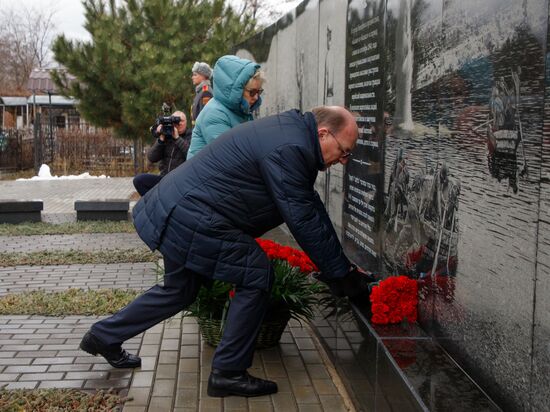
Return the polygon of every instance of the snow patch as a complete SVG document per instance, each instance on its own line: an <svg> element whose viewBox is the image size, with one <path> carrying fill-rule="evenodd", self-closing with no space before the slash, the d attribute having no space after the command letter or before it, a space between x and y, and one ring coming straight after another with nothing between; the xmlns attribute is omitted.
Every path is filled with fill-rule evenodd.
<svg viewBox="0 0 550 412"><path fill-rule="evenodd" d="M42 164L39 171L37 176L33 176L32 178L20 178L15 181L34 181L57 180L66 180L89 179L102 179L109 178L109 176L102 175L98 176L93 176L86 172L79 175L57 176L52 176L51 171L49 166L45 164Z"/></svg>

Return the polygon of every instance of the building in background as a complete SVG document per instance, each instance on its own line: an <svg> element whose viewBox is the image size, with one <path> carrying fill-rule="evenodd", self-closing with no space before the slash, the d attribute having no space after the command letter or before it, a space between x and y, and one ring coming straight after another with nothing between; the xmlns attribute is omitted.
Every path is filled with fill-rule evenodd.
<svg viewBox="0 0 550 412"><path fill-rule="evenodd" d="M49 125L51 121L52 128L66 129L79 128L79 129L88 128L89 126L81 117L76 107L78 103L75 99L65 97L59 94L55 84L51 78L51 69L36 69L31 72L27 85L27 94L24 96L0 96L0 129L8 129L12 128L21 129L32 126L35 118L35 114L41 114L41 125Z"/></svg>

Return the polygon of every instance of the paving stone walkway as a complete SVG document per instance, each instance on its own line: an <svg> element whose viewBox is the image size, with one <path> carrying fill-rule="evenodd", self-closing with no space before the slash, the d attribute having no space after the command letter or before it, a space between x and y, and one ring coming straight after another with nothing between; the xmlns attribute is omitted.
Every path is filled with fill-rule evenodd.
<svg viewBox="0 0 550 412"><path fill-rule="evenodd" d="M274 348L257 351L250 373L277 381L280 391L274 395L248 399L235 397L221 399L207 397L206 388L214 349L202 341L195 319L178 314L126 342L123 347L142 356L142 367L134 370L113 369L102 357L93 357L77 348L85 331L100 317L83 316L46 317L42 316L0 316L0 386L6 384L8 388L77 388L83 390L115 388L120 394L132 397L124 406L123 412L256 411L346 411L351 409L347 394L339 383L339 378L310 329L292 320L284 333L280 345ZM0 268L0 295L34 289L59 290L71 287L92 288L134 288L140 290L152 286L157 280L155 263L121 263L96 265L21 266ZM13 187L34 193L29 198L43 197L47 215L56 210L69 215L67 208L73 202L66 199L54 202L50 197L79 195L79 199L105 192L92 180L71 182L71 191L65 192L57 184L48 186L52 182L25 182L10 184L0 183L2 198L26 198ZM4 251L21 252L21 244L36 244L37 250L58 250L72 243L72 249L88 250L97 246L130 244L138 237L126 234L108 234L92 240L83 235L76 235L70 240L64 236L26 237L0 237L0 243ZM109 179L119 190L113 190L109 197L122 198L132 180L120 181ZM40 192L33 183L40 183Z"/></svg>
<svg viewBox="0 0 550 412"><path fill-rule="evenodd" d="M344 411L348 410L341 394L334 383L334 369L326 363L309 329L303 327L296 322L291 322L278 347L257 351L250 373L277 381L280 391L274 395L248 399L233 397L221 399L207 397L206 386L214 349L201 341L196 320L180 314L127 341L123 347L142 356L142 367L136 370L114 369L100 357L93 357L79 350L78 345L83 334L99 317L66 316L62 317L27 316L0 316L0 385L7 385L6 389L35 388L73 388L88 390L115 388L121 395L132 397L124 406L123 412L202 411Z"/></svg>
<svg viewBox="0 0 550 412"><path fill-rule="evenodd" d="M102 359L91 356L78 349L79 342L92 323L97 321L97 317L68 316L64 317L20 316L0 316L0 385L7 384L6 389L33 388L59 388L102 389L114 388L126 393L133 373L132 370L114 369ZM139 336L128 341L125 346L130 350L138 351L143 337Z"/></svg>
<svg viewBox="0 0 550 412"><path fill-rule="evenodd" d="M2 237L2 244L0 244L0 252L21 253L27 253L46 250L57 251L79 250L86 251L91 251L121 249L123 250L132 249L139 249L148 250L147 246L143 242L136 233L119 233L114 236L107 233L90 233L88 234L50 235L16 236Z"/></svg>
<svg viewBox="0 0 550 412"><path fill-rule="evenodd" d="M0 199L32 200L37 199L44 200L44 209L42 213L42 220L51 223L57 223L75 221L74 202L78 200L113 199L128 199L135 192L131 177L121 178L91 179L63 180L31 181L0 181Z"/></svg>
<svg viewBox="0 0 550 412"><path fill-rule="evenodd" d="M68 265L26 266L0 267L0 295L39 289L52 290L65 290L69 288L96 289L102 288L123 289L146 289L156 283L159 269L155 263L145 262L140 263L94 264Z"/></svg>

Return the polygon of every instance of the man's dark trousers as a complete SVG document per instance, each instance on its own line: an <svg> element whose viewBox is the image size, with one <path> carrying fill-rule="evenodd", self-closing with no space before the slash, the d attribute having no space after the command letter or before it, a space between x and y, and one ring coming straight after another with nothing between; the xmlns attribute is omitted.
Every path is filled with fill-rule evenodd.
<svg viewBox="0 0 550 412"><path fill-rule="evenodd" d="M243 371L252 366L254 350L256 339L268 305L269 296L269 292L257 289L237 287L235 295L232 300L228 313L222 339L215 352L212 364L213 368L229 371Z"/></svg>
<svg viewBox="0 0 550 412"><path fill-rule="evenodd" d="M133 180L133 184L139 194L143 196L151 189L161 180L163 176L152 174L144 173L135 176Z"/></svg>
<svg viewBox="0 0 550 412"><path fill-rule="evenodd" d="M96 323L91 328L91 332L106 345L118 345L181 311L193 303L202 284L208 283L209 279L183 268L178 264L164 257L165 268L164 285L155 285L120 311L112 316ZM229 309L222 341L218 347L213 362L214 368L233 371L246 369L252 365L255 341L267 307L268 293L260 290L238 287Z"/></svg>
<svg viewBox="0 0 550 412"><path fill-rule="evenodd" d="M181 311L188 306L195 300L200 287L207 279L183 268L178 264L165 257L164 262L165 272L163 285L155 285L137 298L119 312L110 317L95 323L91 328L91 332L105 344L110 345L118 345Z"/></svg>

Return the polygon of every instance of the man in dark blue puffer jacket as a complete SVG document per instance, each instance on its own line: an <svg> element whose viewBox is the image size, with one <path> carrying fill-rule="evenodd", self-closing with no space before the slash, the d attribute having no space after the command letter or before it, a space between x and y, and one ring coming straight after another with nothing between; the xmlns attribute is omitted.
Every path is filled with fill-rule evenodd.
<svg viewBox="0 0 550 412"><path fill-rule="evenodd" d="M154 286L118 313L93 325L81 342L81 348L90 353L103 355L113 367L138 367L142 360L120 348L123 342L189 306L195 299L201 285L214 278L236 284L236 293L229 310L222 340L215 353L208 388L209 396L256 396L277 392L277 383L250 376L246 371L252 364L255 340L265 312L274 274L268 258L254 239L285 222L299 244L322 272L317 278L327 283L333 292L340 296L353 296L363 292L370 278L352 265L344 253L328 215L314 187L318 172L338 163L346 164L357 140L358 129L353 115L342 107L318 107L304 114L293 110L237 126L223 134L194 157L166 176L137 203L133 211L134 221L138 234L151 249L158 249L164 257L164 284Z"/></svg>

